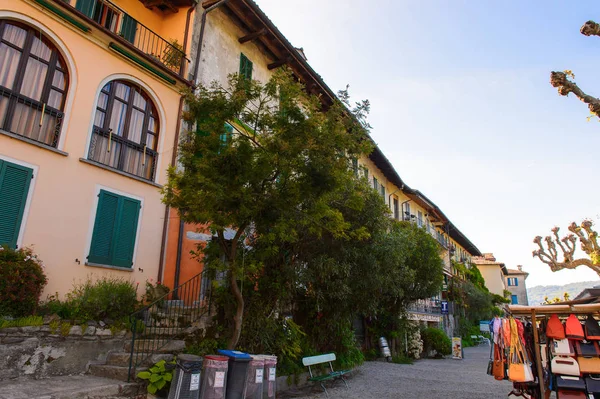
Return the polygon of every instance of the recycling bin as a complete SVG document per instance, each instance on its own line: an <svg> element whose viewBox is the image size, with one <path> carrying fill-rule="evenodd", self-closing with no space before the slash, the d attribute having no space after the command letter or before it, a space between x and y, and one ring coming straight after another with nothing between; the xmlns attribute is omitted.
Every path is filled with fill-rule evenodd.
<svg viewBox="0 0 600 399"><path fill-rule="evenodd" d="M176 369L169 392L168 399L199 399L200 389L200 379L203 361L202 357L188 354L180 354L177 359Z"/></svg>
<svg viewBox="0 0 600 399"><path fill-rule="evenodd" d="M251 359L248 365L247 379L246 388L246 392L243 399L262 399L263 395L264 366L264 358L259 355L251 355Z"/></svg>
<svg viewBox="0 0 600 399"><path fill-rule="evenodd" d="M204 357L200 393L200 399L225 399L226 395L226 386L228 367L228 362L229 358L225 356L209 355Z"/></svg>
<svg viewBox="0 0 600 399"><path fill-rule="evenodd" d="M263 398L272 399L276 398L276 373L277 357L268 355L261 355L264 360L264 371L263 394Z"/></svg>
<svg viewBox="0 0 600 399"><path fill-rule="evenodd" d="M245 398L248 368L250 362L252 359L250 355L244 352L229 350L218 350L218 354L228 357L228 369L226 387L226 399L241 399Z"/></svg>

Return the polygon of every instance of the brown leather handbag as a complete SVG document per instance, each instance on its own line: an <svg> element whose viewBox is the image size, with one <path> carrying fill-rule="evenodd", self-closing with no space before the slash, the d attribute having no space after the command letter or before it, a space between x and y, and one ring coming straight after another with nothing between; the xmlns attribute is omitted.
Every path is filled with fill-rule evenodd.
<svg viewBox="0 0 600 399"><path fill-rule="evenodd" d="M596 357L590 357L578 356L577 361L579 364L580 372L583 374L600 374L600 358Z"/></svg>
<svg viewBox="0 0 600 399"><path fill-rule="evenodd" d="M493 375L496 380L505 380L505 361L502 356L500 350L496 344L494 347L494 357L492 371Z"/></svg>

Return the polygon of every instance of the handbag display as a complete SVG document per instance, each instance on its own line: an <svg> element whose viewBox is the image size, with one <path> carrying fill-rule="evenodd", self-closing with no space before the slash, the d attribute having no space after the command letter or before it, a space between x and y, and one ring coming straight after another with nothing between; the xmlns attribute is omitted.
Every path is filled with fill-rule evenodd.
<svg viewBox="0 0 600 399"><path fill-rule="evenodd" d="M597 320L596 321L592 315L588 315L588 318L586 319L584 327L586 339L589 340L600 340L600 326Z"/></svg>
<svg viewBox="0 0 600 399"><path fill-rule="evenodd" d="M580 376L580 370L578 362L574 359L570 357L559 356L555 356L551 362L551 370L553 374L558 375L563 375Z"/></svg>
<svg viewBox="0 0 600 399"><path fill-rule="evenodd" d="M560 389L569 390L575 390L586 391L586 385L585 381L580 377L556 375L556 386L560 391Z"/></svg>
<svg viewBox="0 0 600 399"><path fill-rule="evenodd" d="M575 351L572 342L568 341L570 340L566 338L561 340L553 339L552 342L552 354L560 356L575 356Z"/></svg>
<svg viewBox="0 0 600 399"><path fill-rule="evenodd" d="M578 356L577 361L579 365L580 372L583 374L600 374L600 357L590 357Z"/></svg>
<svg viewBox="0 0 600 399"><path fill-rule="evenodd" d="M584 392L578 391L574 391L560 390L559 389L557 398L560 399L586 399L586 396Z"/></svg>
<svg viewBox="0 0 600 399"><path fill-rule="evenodd" d="M557 315L553 314L548 321L546 328L546 334L547 338L562 339L566 338L565 334L565 330L563 325Z"/></svg>
<svg viewBox="0 0 600 399"><path fill-rule="evenodd" d="M588 393L600 393L600 376L593 376L591 375L587 377L586 376L585 381Z"/></svg>
<svg viewBox="0 0 600 399"><path fill-rule="evenodd" d="M581 356L592 357L596 357L600 356L600 348L596 341L577 341L576 344L577 355Z"/></svg>
<svg viewBox="0 0 600 399"><path fill-rule="evenodd" d="M565 323L565 331L566 337L571 339L578 340L584 340L584 335L583 328L578 318L572 313L567 319Z"/></svg>

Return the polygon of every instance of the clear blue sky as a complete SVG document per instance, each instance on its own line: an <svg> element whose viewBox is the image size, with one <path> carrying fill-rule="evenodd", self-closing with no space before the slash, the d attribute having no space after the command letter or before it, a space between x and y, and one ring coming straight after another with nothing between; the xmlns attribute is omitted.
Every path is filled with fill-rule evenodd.
<svg viewBox="0 0 600 399"><path fill-rule="evenodd" d="M259 5L295 46L303 47L310 63L333 90L349 85L354 99L370 99L372 106L370 121L373 127L372 135L407 184L422 191L436 203L482 252L492 252L510 268L522 263L529 273L528 286L599 279L597 275L586 268L555 273L531 255L534 235L546 236L555 224L565 231L568 223L588 217L600 223L600 184L595 177L599 165L600 125L597 121L587 122L588 107L574 98L560 97L549 83L550 70L572 69L584 91L600 96L600 38L580 35L579 28L588 19L600 20L600 4L596 1L490 1L377 0L369 2L354 0L306 0L299 2L275 0L257 0Z"/></svg>

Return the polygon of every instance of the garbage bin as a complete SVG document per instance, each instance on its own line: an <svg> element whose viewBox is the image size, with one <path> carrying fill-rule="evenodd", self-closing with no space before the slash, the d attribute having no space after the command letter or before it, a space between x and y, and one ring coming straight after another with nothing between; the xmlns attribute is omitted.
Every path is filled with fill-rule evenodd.
<svg viewBox="0 0 600 399"><path fill-rule="evenodd" d="M246 391L247 374L249 363L252 359L250 355L244 352L229 350L218 350L218 353L227 357L228 357L228 368L226 388L226 399L243 399Z"/></svg>
<svg viewBox="0 0 600 399"><path fill-rule="evenodd" d="M226 386L228 366L228 362L229 358L225 356L209 355L204 357L202 373L202 378L200 392L200 399L225 399L226 391Z"/></svg>
<svg viewBox="0 0 600 399"><path fill-rule="evenodd" d="M256 355L261 357L264 361L263 384L263 398L272 399L276 398L276 371L277 357L269 355Z"/></svg>
<svg viewBox="0 0 600 399"><path fill-rule="evenodd" d="M264 366L264 358L259 355L251 355L252 358L248 366L246 392L243 399L262 399L263 395Z"/></svg>
<svg viewBox="0 0 600 399"><path fill-rule="evenodd" d="M188 354L180 354L177 359L177 364L175 373L169 392L168 399L198 399L200 391L200 378L203 360L202 357Z"/></svg>

